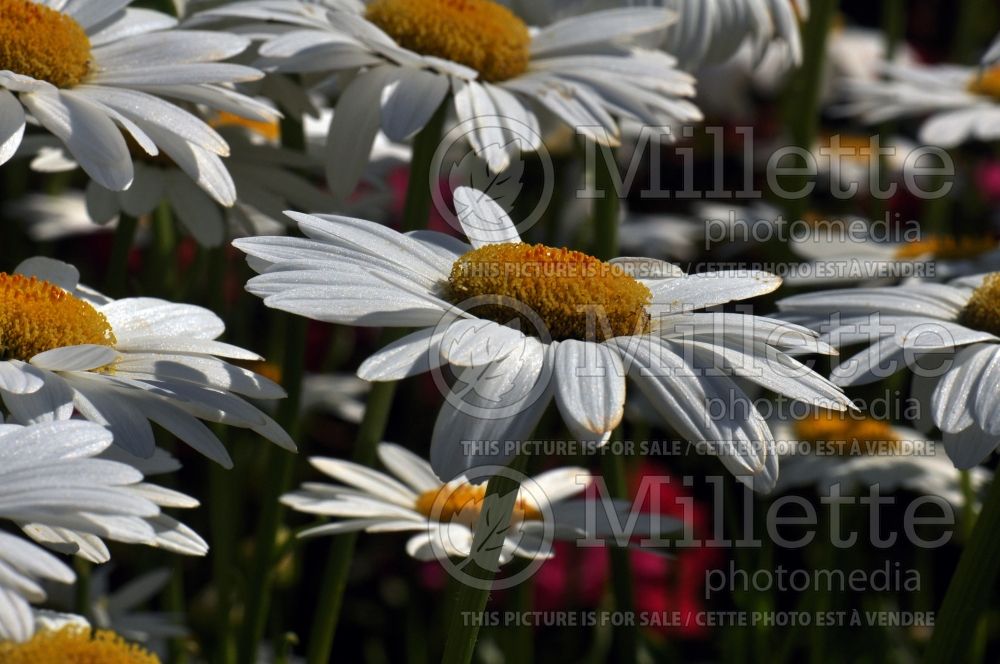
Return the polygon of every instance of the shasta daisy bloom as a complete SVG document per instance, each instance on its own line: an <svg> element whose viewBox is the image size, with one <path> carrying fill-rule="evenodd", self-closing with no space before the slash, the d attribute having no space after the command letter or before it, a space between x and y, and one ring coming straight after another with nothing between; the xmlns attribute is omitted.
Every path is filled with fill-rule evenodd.
<svg viewBox="0 0 1000 664"><path fill-rule="evenodd" d="M225 447L201 420L249 428L290 451L296 448L291 438L269 417L240 396L268 399L284 397L284 391L272 381L220 359L260 360L257 354L216 340L225 330L221 319L204 308L151 298L110 299L78 283L77 269L55 260L36 258L23 262L13 274L0 273L0 395L15 422L29 423L68 417L75 409L85 418L106 426L115 434L115 444L136 456L149 458L156 450L151 420L205 455L228 468L232 463Z"/></svg>
<svg viewBox="0 0 1000 664"><path fill-rule="evenodd" d="M950 235L926 235L917 239L889 242L877 241L858 232L856 228L865 226L864 220L830 222L834 225L819 224L809 236L793 238L790 244L792 250L811 261L794 267L786 279L788 285L842 284L846 282L864 282L882 279L895 280L912 277L928 280L942 281L1000 266L1000 247L993 238L965 236L957 239Z"/></svg>
<svg viewBox="0 0 1000 664"><path fill-rule="evenodd" d="M972 468L990 454L1000 443L1000 390L996 390L1000 377L1000 280L1000 272L961 278L948 284L917 283L894 287L835 290L796 296L779 301L779 307L788 318L816 327L833 346L870 345L835 368L830 378L841 386L869 384L909 366L914 371L913 394L930 416L917 424L927 431L932 423L942 430L946 451L958 468ZM927 357L947 360L944 366L923 367L920 361Z"/></svg>
<svg viewBox="0 0 1000 664"><path fill-rule="evenodd" d="M217 247L228 237L256 234L265 230L274 232L281 227L282 212L290 207L306 209L331 209L337 201L296 171L318 170L318 164L311 157L267 143L254 141L243 132L232 126L220 131L232 152L226 163L236 192L235 200L227 207L206 193L197 181L172 162L152 161L136 161L135 183L125 192L111 191L94 182L89 183L86 193L88 210L95 223L106 223L123 212L135 217L151 214L161 202L168 204L178 222L202 246ZM277 130L277 123L265 126Z"/></svg>
<svg viewBox="0 0 1000 664"><path fill-rule="evenodd" d="M641 0L627 3L632 6L662 7L678 12L679 20L657 36L657 44L667 52L677 57L684 68L689 69L726 62L742 47L748 47L758 62L766 51L777 52L789 65L801 63L801 47L798 22L808 15L808 0ZM582 13L621 6L621 2L614 0L582 0L575 2L560 0L514 0L509 3L541 25Z"/></svg>
<svg viewBox="0 0 1000 664"><path fill-rule="evenodd" d="M743 407L744 393L729 375L743 376L781 394L843 409L848 403L841 391L788 355L794 352L829 352L812 331L769 318L693 311L770 292L780 286L780 278L758 271L732 271L687 275L675 266L655 259L621 258L605 263L578 251L522 243L511 220L495 201L472 189L459 187L454 194L459 219L471 244L428 230L404 235L363 219L290 213L307 238L265 237L240 239L233 244L250 255L250 264L262 274L250 280L246 289L265 299L266 305L319 320L344 324L419 328L365 360L357 374L367 380L396 380L451 364L458 372L457 382L448 392L432 436L431 461L440 477L450 479L478 465L507 462L509 446L476 445L483 441L521 440L529 436L553 397L576 440L605 442L623 417L626 370L671 425L686 438L738 449L721 455L728 468L745 479L761 474L773 482L774 464L766 459L771 435L756 409ZM713 404L724 412L708 413Z"/></svg>
<svg viewBox="0 0 1000 664"><path fill-rule="evenodd" d="M249 67L218 62L246 50L248 39L222 32L175 30L176 19L151 10L127 8L131 0L83 0L75 2L20 0L1 0L0 10L3 20L0 35L0 165L10 159L21 142L27 120L36 123L61 140L89 177L110 190L125 190L132 184L134 173L129 141L142 153L169 157L217 199L231 205L236 194L220 158L228 155L228 147L219 134L190 113L164 98L169 98L266 119L274 112L225 86L262 77L261 72Z"/></svg>
<svg viewBox="0 0 1000 664"><path fill-rule="evenodd" d="M161 515L159 504L197 503L184 495L143 482L143 474L132 465L99 457L111 445L112 435L106 428L85 420L51 422L24 427L11 424L0 424L0 519L10 520L32 538L48 546L50 532L67 542L76 541L80 546L55 546L57 550L76 553L92 559L85 550L89 546L105 547L100 538L157 546L159 534L152 520ZM37 581L46 578L68 584L74 580L73 572L56 558L35 545L10 533L0 532L0 627L0 639L24 640L30 636L32 624L30 602L44 601L45 594Z"/></svg>
<svg viewBox="0 0 1000 664"><path fill-rule="evenodd" d="M881 62L878 69L886 78L874 80L852 78L844 81L843 88L849 101L841 107L843 113L858 117L866 123L875 124L901 117L927 116L919 131L918 137L921 143L949 148L974 140L990 141L1000 137L1000 67L986 69L953 65L925 65L914 63L892 63Z"/></svg>
<svg viewBox="0 0 1000 664"><path fill-rule="evenodd" d="M226 5L195 15L194 21L223 18L273 22L260 30L276 35L260 46L261 66L279 71L355 75L340 94L326 146L328 180L333 191L341 199L351 193L364 169L376 133L380 127L391 140L404 140L424 127L444 102L450 99L459 123L469 123L468 141L494 172L503 171L516 151L537 149L540 139L536 103L599 144L616 144L620 129L616 117L657 125L700 120L699 110L686 99L694 94L694 78L673 68L676 60L665 53L630 47L637 37L666 28L676 17L671 11L647 8L616 9L574 17L534 31L507 8L491 0L331 0L326 3L257 0Z"/></svg>
<svg viewBox="0 0 1000 664"><path fill-rule="evenodd" d="M915 430L864 416L845 416L841 413L819 412L802 418L771 420L771 426L776 438L782 472L775 490L781 491L795 487L813 485L820 491L827 492L836 484L849 494L876 485L885 493L905 489L926 495L939 496L959 508L964 502L960 473L944 452L940 443ZM993 475L984 468L973 468L969 474L973 491L981 489Z"/></svg>
<svg viewBox="0 0 1000 664"><path fill-rule="evenodd" d="M128 642L114 631L99 629L93 632L88 624L65 619L62 625L54 629L39 628L31 638L21 642L0 640L0 659L7 664L32 664L54 662L103 662L107 663L126 662L130 664L160 664L159 658L141 646Z"/></svg>
<svg viewBox="0 0 1000 664"><path fill-rule="evenodd" d="M487 483L470 482L464 475L445 483L437 477L428 462L397 445L382 442L378 448L378 456L392 476L345 460L317 457L309 459L313 466L341 484L305 483L301 488L282 497L282 502L297 511L340 518L337 522L315 526L302 532L301 536L329 535L363 530L367 532L418 532L407 541L406 550L413 557L424 560L470 555L474 529L483 509ZM567 499L586 490L595 478L585 469L572 467L548 471L528 480L520 487L512 517L510 532L505 538L501 558L502 564L517 556L527 558L552 557L551 543L545 532L558 539L595 539L615 536L613 517L625 525L632 506L628 501L616 500L609 506L588 509L587 501ZM677 519L639 513L633 536L661 535L678 527Z"/></svg>

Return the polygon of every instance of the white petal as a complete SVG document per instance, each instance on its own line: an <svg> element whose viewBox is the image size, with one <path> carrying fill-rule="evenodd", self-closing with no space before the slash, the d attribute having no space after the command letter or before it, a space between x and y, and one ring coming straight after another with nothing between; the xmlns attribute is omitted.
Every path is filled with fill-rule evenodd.
<svg viewBox="0 0 1000 664"><path fill-rule="evenodd" d="M25 127L25 114L19 101L7 90L0 89L0 164L6 163L14 154L21 143Z"/></svg>
<svg viewBox="0 0 1000 664"><path fill-rule="evenodd" d="M520 242L520 237L514 225L505 211L485 194L469 187L457 187L454 192L453 196L456 213L465 234L475 249L488 244L515 243Z"/></svg>
<svg viewBox="0 0 1000 664"><path fill-rule="evenodd" d="M559 343L555 352L555 400L565 420L592 434L602 436L616 427L623 417L625 394L625 372L618 351L606 345L572 340L566 340Z"/></svg>

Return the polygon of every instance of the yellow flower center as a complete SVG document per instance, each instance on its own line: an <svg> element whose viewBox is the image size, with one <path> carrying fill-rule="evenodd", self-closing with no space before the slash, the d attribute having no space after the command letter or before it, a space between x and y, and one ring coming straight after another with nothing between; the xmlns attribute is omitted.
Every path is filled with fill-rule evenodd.
<svg viewBox="0 0 1000 664"><path fill-rule="evenodd" d="M27 361L39 353L56 348L81 344L114 345L116 340L110 325L105 316L89 304L51 283L32 277L0 273L0 360L16 359Z"/></svg>
<svg viewBox="0 0 1000 664"><path fill-rule="evenodd" d="M427 491L418 496L415 506L416 511L431 519L441 522L458 522L470 526L474 526L482 510L486 491L486 484L478 485L460 484L455 486L447 485ZM537 507L522 498L517 498L512 517L513 523L529 520L541 520L542 516Z"/></svg>
<svg viewBox="0 0 1000 664"><path fill-rule="evenodd" d="M471 312L480 317L506 324L516 319L525 333L540 335L539 320L553 339L604 340L611 337L646 333L650 328L650 317L646 309L652 298L649 289L616 266L583 253L562 248L517 243L485 245L458 258L452 266L445 295L452 303L460 303L470 298L481 298L482 304L472 308ZM534 317L511 303L511 299L535 313Z"/></svg>
<svg viewBox="0 0 1000 664"><path fill-rule="evenodd" d="M365 16L403 47L423 55L434 56L464 65L476 70L482 79L491 82L503 81L519 75L527 69L530 57L529 49L531 40L527 25L507 8L490 0L375 0L368 5Z"/></svg>
<svg viewBox="0 0 1000 664"><path fill-rule="evenodd" d="M159 664L159 658L138 645L129 643L112 631L98 630L91 635L90 631L81 625L69 625L58 630L41 630L25 643L0 642L0 660L5 664Z"/></svg>
<svg viewBox="0 0 1000 664"><path fill-rule="evenodd" d="M981 71L977 71L967 85L968 92L979 95L991 97L1000 100L1000 64Z"/></svg>
<svg viewBox="0 0 1000 664"><path fill-rule="evenodd" d="M974 290L968 302L960 314L958 320L964 326L998 335L1000 335L1000 272L994 272L987 276L979 287Z"/></svg>
<svg viewBox="0 0 1000 664"><path fill-rule="evenodd" d="M83 28L71 17L48 7L26 0L0 0L0 69L46 81L60 88L68 88L79 84L89 73L91 54L89 38Z"/></svg>
<svg viewBox="0 0 1000 664"><path fill-rule="evenodd" d="M938 259L949 260L970 259L997 248L997 242L990 238L966 236L958 238L948 235L930 235L918 240L907 242L900 247L894 254L895 258L902 259L912 259L920 256L929 255Z"/></svg>
<svg viewBox="0 0 1000 664"><path fill-rule="evenodd" d="M272 143L276 143L280 138L280 125L278 120L266 121L255 120L247 118L225 111L219 111L209 123L209 124L215 128L233 126L242 127L254 134Z"/></svg>
<svg viewBox="0 0 1000 664"><path fill-rule="evenodd" d="M898 449L901 440L889 423L867 417L855 418L840 412L822 411L814 415L795 421L795 431L799 440L822 445L823 452L844 456L890 454Z"/></svg>

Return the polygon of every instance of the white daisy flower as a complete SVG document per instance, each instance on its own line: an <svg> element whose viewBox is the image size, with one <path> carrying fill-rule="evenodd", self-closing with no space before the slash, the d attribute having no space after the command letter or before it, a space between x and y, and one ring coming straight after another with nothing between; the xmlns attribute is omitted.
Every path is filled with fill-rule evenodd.
<svg viewBox="0 0 1000 664"><path fill-rule="evenodd" d="M867 417L847 416L837 413L822 412L801 418L770 421L780 456L781 474L775 491L782 491L796 487L812 485L826 495L833 486L839 486L847 495L877 484L881 491L890 493L903 489L943 498L957 508L965 503L961 482L961 474L944 452L940 443L915 430ZM970 472L971 488L977 493L992 478L992 473L983 468L973 468Z"/></svg>
<svg viewBox="0 0 1000 664"><path fill-rule="evenodd" d="M11 424L0 424L0 517L14 523L32 538L48 546L55 540L80 542L79 546L67 547L55 542L55 549L88 557L88 547L100 547L106 552L102 538L156 546L161 545L161 534L155 519L161 515L160 505L190 507L198 503L182 494L143 482L143 474L131 465L99 457L112 444L112 434L105 428L89 422L74 420L49 422L25 427ZM38 582L43 578L69 584L75 579L73 572L57 558L31 543L10 533L0 532L0 640L22 641L31 635L33 621L29 603L45 601L45 594ZM201 555L208 550L202 541Z"/></svg>
<svg viewBox="0 0 1000 664"><path fill-rule="evenodd" d="M35 617L35 628L30 636L21 641L0 639L0 660L12 664L62 662L127 662L131 664L160 664L161 660L155 654L136 644L128 641L113 631L101 629L94 630L84 616L46 611L37 613Z"/></svg>
<svg viewBox="0 0 1000 664"><path fill-rule="evenodd" d="M149 155L165 154L224 205L235 201L235 189L220 158L229 155L228 146L217 132L193 115L161 96L265 119L274 115L271 109L231 90L230 83L259 79L263 74L254 68L218 62L242 52L250 44L246 38L221 32L173 30L177 20L155 11L129 8L130 0L81 0L73 3L60 0L3 0L0 7L3 18L0 55L0 165L11 158L21 142L27 122L36 123L61 140L74 158L94 181L116 192L128 188L134 180L133 162L123 129L137 149Z"/></svg>
<svg viewBox="0 0 1000 664"><path fill-rule="evenodd" d="M183 624L183 616L173 613L157 611L143 608L164 590L171 577L171 571L166 568L158 568L140 575L120 586L112 589L110 582L113 565L106 565L93 570L88 585L87 607L94 624L86 623L92 628L111 630L134 642L142 643L157 653L166 652L166 639L186 636L189 632ZM72 586L54 585L49 592L51 605L58 607L71 607L75 598ZM72 614L58 614L42 610L45 629L59 629L66 620L77 622L83 618Z"/></svg>
<svg viewBox="0 0 1000 664"><path fill-rule="evenodd" d="M949 148L974 140L990 141L1000 137L1000 68L985 69L954 65L926 65L915 63L892 63L881 62L877 68L887 78L874 80L853 78L844 81L844 91L849 101L839 108L845 114L859 117L864 123L875 124L902 117L927 116L917 135L921 143Z"/></svg>
<svg viewBox="0 0 1000 664"><path fill-rule="evenodd" d="M96 223L105 223L122 212L138 217L152 213L161 202L167 202L181 226L188 231L201 246L217 247L228 237L280 232L283 227L283 211L290 208L311 209L331 209L336 203L335 198L296 171L318 170L319 164L304 154L251 138L247 132L231 127L220 131L232 151L227 164L236 192L235 202L230 206L221 206L181 169L174 163L136 162L135 184L126 192L113 192L91 181L86 192L89 213ZM253 131L277 136L277 123L261 123ZM230 116L225 122L239 122Z"/></svg>
<svg viewBox="0 0 1000 664"><path fill-rule="evenodd" d="M832 382L844 386L873 383L909 365L914 371L913 393L928 415L916 423L927 431L932 423L942 430L945 449L958 468L971 468L987 457L1000 443L1000 390L995 389L1000 380L1000 272L959 279L949 284L920 283L894 287L834 290L791 297L778 303L787 318L809 324L824 333L822 338L837 347L858 344L871 345L833 369ZM944 357L947 363L941 368L920 368L923 357Z"/></svg>
<svg viewBox="0 0 1000 664"><path fill-rule="evenodd" d="M758 271L732 271L687 275L674 265L653 259L623 257L607 263L577 251L522 243L512 221L494 201L474 189L458 188L454 195L459 220L472 245L430 230L401 234L366 220L290 213L307 238L268 237L240 239L233 244L250 255L250 265L262 273L246 286L269 306L331 323L419 328L364 361L357 374L367 380L398 380L449 364L458 370L458 382L449 390L432 437L431 460L438 475L450 479L476 466L507 462L510 448L480 450L475 442L525 439L553 398L576 440L604 442L622 419L626 372L652 399L668 422L688 440L716 443L728 468L746 481L758 474L773 482L776 465L767 459L766 446L772 439L762 419L727 373L745 377L779 393L842 409L849 404L841 391L788 355L793 352L830 352L809 330L772 319L734 314L691 312L771 292L780 286L780 278ZM721 407L722 412L707 412L710 405Z"/></svg>
<svg viewBox="0 0 1000 664"><path fill-rule="evenodd" d="M663 7L678 12L679 20L657 36L659 46L678 58L683 67L690 70L700 66L726 62L745 45L754 53L754 60L760 60L765 52L778 53L789 65L799 65L802 57L798 22L808 16L808 0L639 0L626 3L632 6ZM519 12L541 25L585 13L622 6L618 0L509 0Z"/></svg>
<svg viewBox="0 0 1000 664"><path fill-rule="evenodd" d="M151 420L203 454L228 468L233 464L224 446L201 420L248 428L289 450L296 449L292 440L272 419L237 395L268 400L285 396L281 387L265 378L220 359L260 360L255 353L215 340L225 329L219 317L204 308L151 298L126 298L115 301L79 284L76 268L51 259L36 258L23 262L13 274L0 273L0 397L15 421L29 423L65 418L75 410L88 419L108 427L115 435L115 444L138 457L149 458L156 450Z"/></svg>
<svg viewBox="0 0 1000 664"><path fill-rule="evenodd" d="M107 225L103 227L94 224L88 215L86 201L82 192L74 191L66 191L57 195L37 193L28 194L3 205L5 216L21 221L27 235L34 242L47 242L93 234L111 229L117 224L117 218L110 219Z"/></svg>
<svg viewBox="0 0 1000 664"><path fill-rule="evenodd" d="M316 457L309 459L313 466L343 484L305 483L301 488L282 497L283 503L300 512L336 517L343 520L308 528L300 536L330 535L362 530L369 532L396 532L419 531L407 542L406 551L417 559L428 560L470 555L474 529L484 506L486 483L474 483L462 476L445 483L438 478L428 462L397 445L382 442L378 448L378 456L392 476L342 459ZM587 500L565 500L584 491L595 479L586 469L570 467L545 472L524 482L520 488L512 517L510 534L506 535L500 561L505 564L515 556L530 558L553 556L545 530L556 538L569 540L614 537L614 525L606 509L588 509ZM679 523L675 519L639 513L633 536L648 536L676 529ZM620 524L626 523L632 505L627 501L615 500L611 507Z"/></svg>
<svg viewBox="0 0 1000 664"><path fill-rule="evenodd" d="M472 0L459 4L437 0L330 0L314 3L295 0L253 1L229 4L197 15L193 21L224 18L278 23L261 29L279 33L261 46L262 65L282 71L356 74L342 91L327 140L327 176L334 194L343 199L352 192L363 170L379 127L392 140L404 140L423 128L449 96L459 123L470 123L469 143L495 173L504 170L517 150L537 150L540 139L539 121L529 104L538 104L597 143L616 144L620 132L616 117L654 125L701 120L699 110L685 98L694 95L694 78L673 68L676 60L665 53L628 46L638 36L666 28L676 17L671 11L647 8L616 9L574 17L534 31L508 9L491 0Z"/></svg>
<svg viewBox="0 0 1000 664"><path fill-rule="evenodd" d="M867 222L860 220L846 221L842 223L817 224L810 234L793 237L789 245L795 252L810 261L791 269L784 283L793 286L874 282L881 280L897 281L901 279L915 278L919 280L941 281L1000 267L1000 247L994 239L965 236L957 239L953 236L928 234L916 239L891 242L877 241L856 231Z"/></svg>

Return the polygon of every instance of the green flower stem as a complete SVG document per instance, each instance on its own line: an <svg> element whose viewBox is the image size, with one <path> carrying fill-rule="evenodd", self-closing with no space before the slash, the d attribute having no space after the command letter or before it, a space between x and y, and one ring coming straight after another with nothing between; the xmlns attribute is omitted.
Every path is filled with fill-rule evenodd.
<svg viewBox="0 0 1000 664"><path fill-rule="evenodd" d="M611 169L618 167L610 152L601 151L595 162L593 181L597 193L603 193L603 197L595 198L593 208L595 255L604 261L618 256L618 233L620 200L614 185L615 179ZM633 574L628 549L612 546L609 551L612 576L611 585L615 608L618 612L634 614ZM610 495L615 498L626 498L628 493L624 458L615 454L604 454L601 459L604 476ZM639 635L637 627L626 620L624 625L615 631L615 640L616 659L623 662L635 662L638 655ZM613 440L621 438L622 430L619 426L612 435Z"/></svg>
<svg viewBox="0 0 1000 664"><path fill-rule="evenodd" d="M218 664L228 664L235 661L235 650L232 638L231 604L234 573L233 564L235 557L235 537L233 515L237 509L234 497L238 495L231 471L223 468L217 464L211 464L209 471L209 501L210 523L212 538L211 547L213 582L218 599L215 618L216 644L212 661ZM225 445L229 431L224 426L215 426L213 431Z"/></svg>
<svg viewBox="0 0 1000 664"><path fill-rule="evenodd" d="M515 476L494 475L489 480L483 502L485 515L487 505L495 504L498 521L487 528L487 519L480 515L473 537L471 558L462 572L483 582L483 586L492 580L499 563L503 533L508 529L516 501L519 485ZM489 597L490 589L466 584L456 577L451 584L452 602L442 664L468 664L473 656L483 614ZM510 466L519 473L526 466L527 456L521 455Z"/></svg>
<svg viewBox="0 0 1000 664"><path fill-rule="evenodd" d="M448 106L452 97L448 95L423 129L418 132L413 141L413 151L410 168L403 219L403 231L410 231L425 228L428 222L431 200L431 175L430 171L434 154L440 143Z"/></svg>
<svg viewBox="0 0 1000 664"><path fill-rule="evenodd" d="M322 579L318 603L311 628L307 657L308 664L326 664L329 660L340 615L347 578L357 538L357 533L348 533L333 538ZM430 176L431 161L440 141L450 95L442 103L426 126L415 135L403 219L403 231L426 228L431 203ZM370 467L375 460L377 447L384 434L396 389L396 382L381 382L374 385L368 397L365 413L358 432L353 459L357 463ZM388 343L399 336L394 333L383 333L383 342Z"/></svg>
<svg viewBox="0 0 1000 664"><path fill-rule="evenodd" d="M262 497L256 539L249 580L249 590L246 600L245 613L238 640L238 662L255 662L258 646L266 626L269 608L277 535L284 509L279 500L281 495L286 492L291 482L296 456L274 445L269 445L266 451L267 478ZM301 392L304 369L304 353L307 321L300 316L283 316L286 324L282 378L288 396L279 403L276 421L295 439L299 438Z"/></svg>
<svg viewBox="0 0 1000 664"><path fill-rule="evenodd" d="M819 124L819 102L828 35L837 9L837 0L816 0L810 3L809 19L802 31L802 39L804 50L802 66L789 87L784 109L793 144L808 151L812 148ZM801 219L808 208L808 197L804 196L786 201L785 208L790 221ZM808 175L796 175L789 177L785 189L795 191L806 186Z"/></svg>
<svg viewBox="0 0 1000 664"><path fill-rule="evenodd" d="M969 539L963 552L937 615L930 643L922 661L929 663L970 661L966 657L975 639L977 626L984 607L996 591L1000 560L1000 482L994 479Z"/></svg>
<svg viewBox="0 0 1000 664"><path fill-rule="evenodd" d="M628 615L634 615L635 606L634 593L634 579L629 550L622 547L614 546L609 548L611 571L611 586L615 611ZM628 492L625 462L621 455L607 453L601 456L601 466L609 494L614 498L627 498ZM624 662L636 662L638 657L640 637L636 622L625 620L623 625L615 630L614 644L616 661ZM620 427L612 434L612 440L621 439L622 431Z"/></svg>
<svg viewBox="0 0 1000 664"><path fill-rule="evenodd" d="M90 604L91 563L80 557L74 557L73 561L73 565L76 576L76 582L74 588L74 612L89 619L91 617Z"/></svg>
<svg viewBox="0 0 1000 664"><path fill-rule="evenodd" d="M307 655L308 664L325 664L329 661L336 629L339 619L347 577L356 544L357 532L334 536L320 586L319 602L314 615ZM382 382L374 384L368 397L365 413L358 432L353 458L356 463L369 466L375 461L377 446L384 434L396 389L397 382Z"/></svg>
<svg viewBox="0 0 1000 664"><path fill-rule="evenodd" d="M173 298L176 293L176 277L174 273L175 263L176 234L172 211L167 201L162 201L155 210L153 218L153 227L154 243L147 269L147 279L151 292Z"/></svg>
<svg viewBox="0 0 1000 664"><path fill-rule="evenodd" d="M138 226L138 219L129 215L121 213L115 230L111 255L107 272L105 289L110 296L119 297L125 295L129 254Z"/></svg>
<svg viewBox="0 0 1000 664"><path fill-rule="evenodd" d="M612 151L595 146L596 153L592 180L596 196L593 205L594 233L594 255L604 261L617 257L618 251L619 210L620 206L619 193L616 188L616 179L612 170L618 168Z"/></svg>

